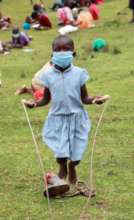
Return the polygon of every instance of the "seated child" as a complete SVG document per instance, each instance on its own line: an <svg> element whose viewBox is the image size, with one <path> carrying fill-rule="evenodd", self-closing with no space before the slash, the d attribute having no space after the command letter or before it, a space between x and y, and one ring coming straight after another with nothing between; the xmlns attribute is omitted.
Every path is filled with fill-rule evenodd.
<svg viewBox="0 0 134 220"><path fill-rule="evenodd" d="M25 46L29 45L30 40L28 36L28 35L23 32L20 32L19 28L18 27L14 27L12 30L12 39L11 44L12 48L23 48Z"/></svg>
<svg viewBox="0 0 134 220"><path fill-rule="evenodd" d="M43 86L41 81L38 79L39 75L53 65L51 64L53 63L49 62L45 64L42 69L38 71L34 76L32 80L32 82L31 87L28 87L24 85L22 88L18 89L15 93L17 95L22 95L20 94L28 93L32 95L34 99L34 100L38 101L42 99L44 95L44 86Z"/></svg>
<svg viewBox="0 0 134 220"><path fill-rule="evenodd" d="M5 54L9 53L10 49L10 48L7 43L0 41L0 53Z"/></svg>
<svg viewBox="0 0 134 220"><path fill-rule="evenodd" d="M26 17L25 21L22 26L23 29L26 34L28 34L28 32L31 28L31 21L29 16L27 17Z"/></svg>
<svg viewBox="0 0 134 220"><path fill-rule="evenodd" d="M1 12L0 13L0 29L5 30L6 30L10 27L11 23L11 17L7 16L3 16Z"/></svg>
<svg viewBox="0 0 134 220"><path fill-rule="evenodd" d="M89 5L89 10L92 15L92 16L94 20L98 20L100 15L99 9L98 8L96 4L93 3Z"/></svg>
<svg viewBox="0 0 134 220"><path fill-rule="evenodd" d="M72 24L74 19L73 18L72 12L70 8L68 7L62 7L64 8L60 8L57 10L59 22L59 25L63 25Z"/></svg>
<svg viewBox="0 0 134 220"><path fill-rule="evenodd" d="M91 14L88 9L83 9L78 15L78 17L75 23L75 25L76 25L80 26L78 27L82 29L94 27L93 18Z"/></svg>
<svg viewBox="0 0 134 220"><path fill-rule="evenodd" d="M22 26L24 33L28 36L29 40L32 40L33 39L31 35L30 37L28 34L28 32L31 28L31 19L28 15L28 17L26 17L25 21Z"/></svg>
<svg viewBox="0 0 134 220"><path fill-rule="evenodd" d="M32 15L32 18L37 22L34 26L33 24L33 28L35 28L37 30L47 29L51 29L52 28L52 24L48 16L45 12L41 13L34 12Z"/></svg>

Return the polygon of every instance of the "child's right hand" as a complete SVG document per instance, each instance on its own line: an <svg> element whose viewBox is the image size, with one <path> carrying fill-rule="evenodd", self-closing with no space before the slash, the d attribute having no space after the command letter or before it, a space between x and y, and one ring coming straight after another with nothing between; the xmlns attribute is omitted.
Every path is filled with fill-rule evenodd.
<svg viewBox="0 0 134 220"><path fill-rule="evenodd" d="M36 102L32 100L23 100L24 105L29 108L33 108L36 107Z"/></svg>
<svg viewBox="0 0 134 220"><path fill-rule="evenodd" d="M109 95L105 95L103 96L97 96L93 99L92 103L95 104L93 103L100 105L98 104L102 104L111 98Z"/></svg>

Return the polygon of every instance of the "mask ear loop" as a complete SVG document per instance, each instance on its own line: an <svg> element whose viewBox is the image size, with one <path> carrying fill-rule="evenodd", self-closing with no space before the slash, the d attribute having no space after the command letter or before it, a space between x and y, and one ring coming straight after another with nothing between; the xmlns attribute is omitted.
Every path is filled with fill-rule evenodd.
<svg viewBox="0 0 134 220"><path fill-rule="evenodd" d="M73 52L73 57L76 57L77 55L76 51Z"/></svg>

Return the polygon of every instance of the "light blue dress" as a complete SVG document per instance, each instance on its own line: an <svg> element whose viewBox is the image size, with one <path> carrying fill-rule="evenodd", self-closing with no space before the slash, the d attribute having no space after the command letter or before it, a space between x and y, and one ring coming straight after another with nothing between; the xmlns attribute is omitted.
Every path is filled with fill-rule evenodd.
<svg viewBox="0 0 134 220"><path fill-rule="evenodd" d="M85 111L81 101L81 86L85 84L85 82L90 78L86 70L73 65L63 72L61 72L55 68L51 67L40 74L38 78L42 83L46 87L50 89L51 95L51 107L46 121L43 128L43 140L54 152L56 158L62 158L66 157L73 161L81 160L84 152L86 148L88 141L88 134L91 127L91 123L88 116L87 112Z"/></svg>

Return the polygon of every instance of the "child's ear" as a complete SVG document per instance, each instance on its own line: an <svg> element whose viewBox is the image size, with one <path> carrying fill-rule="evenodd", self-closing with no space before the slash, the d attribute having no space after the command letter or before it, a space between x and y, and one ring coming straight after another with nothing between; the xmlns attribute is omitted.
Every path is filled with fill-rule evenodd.
<svg viewBox="0 0 134 220"><path fill-rule="evenodd" d="M73 53L74 58L76 55L77 55L75 50Z"/></svg>

